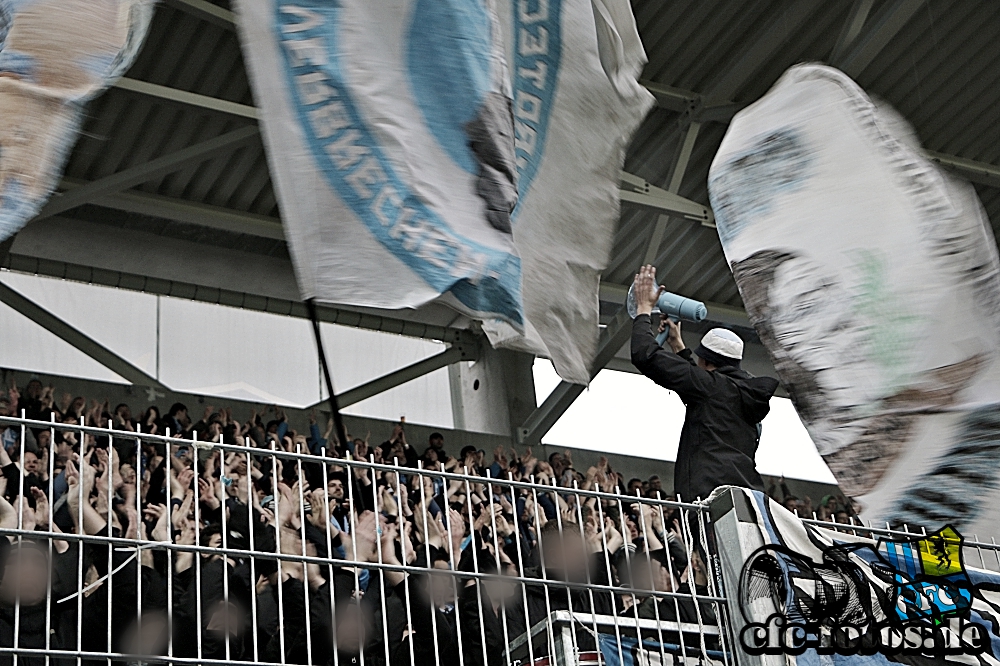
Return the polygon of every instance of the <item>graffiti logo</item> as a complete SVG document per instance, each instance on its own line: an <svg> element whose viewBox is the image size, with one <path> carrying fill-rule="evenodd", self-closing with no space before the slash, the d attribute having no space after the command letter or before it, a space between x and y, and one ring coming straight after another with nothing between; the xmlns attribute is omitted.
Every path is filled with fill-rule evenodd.
<svg viewBox="0 0 1000 666"><path fill-rule="evenodd" d="M746 624L739 635L742 648L749 654L801 654L811 648L822 654L849 654L918 655L937 658L947 655L981 654L990 649L988 627L980 621L973 621L971 612L977 593L962 562L962 536L950 525L929 535L905 540L880 539L875 545L853 542L839 542L821 548L821 563L784 545L765 545L753 553L744 564L739 587L739 606Z"/></svg>

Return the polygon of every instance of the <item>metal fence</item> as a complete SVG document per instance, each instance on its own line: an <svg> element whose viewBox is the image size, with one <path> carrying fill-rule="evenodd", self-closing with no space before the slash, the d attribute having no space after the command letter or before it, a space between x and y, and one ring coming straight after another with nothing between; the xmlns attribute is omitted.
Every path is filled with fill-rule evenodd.
<svg viewBox="0 0 1000 666"><path fill-rule="evenodd" d="M928 536L927 526L900 525L894 528L887 523L879 525L869 521L863 521L855 516L850 524L834 523L814 519L802 519L804 523L834 531L874 540L882 538L898 541L912 540ZM995 536L988 541L983 541L977 533L962 538L962 556L964 565L995 573L1000 573L1000 544L997 544Z"/></svg>
<svg viewBox="0 0 1000 666"><path fill-rule="evenodd" d="M451 471L376 462L361 445L343 455L269 437L265 448L248 439L198 441L76 425L0 417L0 426L21 429L16 461L3 460L0 522L0 659L3 663L162 662L175 663L500 666L509 664L632 663L735 663L718 560L714 553L704 506L623 495L599 466L582 483L563 488L548 478L519 478L515 472L476 474L461 466Z"/></svg>

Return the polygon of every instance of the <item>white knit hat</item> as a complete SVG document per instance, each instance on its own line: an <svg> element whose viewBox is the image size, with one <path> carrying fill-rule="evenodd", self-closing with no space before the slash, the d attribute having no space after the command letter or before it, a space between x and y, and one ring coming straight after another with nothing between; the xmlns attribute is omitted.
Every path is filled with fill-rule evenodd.
<svg viewBox="0 0 1000 666"><path fill-rule="evenodd" d="M743 355L744 344L738 335L728 329L714 328L704 335L698 348L695 353L714 365L739 365Z"/></svg>

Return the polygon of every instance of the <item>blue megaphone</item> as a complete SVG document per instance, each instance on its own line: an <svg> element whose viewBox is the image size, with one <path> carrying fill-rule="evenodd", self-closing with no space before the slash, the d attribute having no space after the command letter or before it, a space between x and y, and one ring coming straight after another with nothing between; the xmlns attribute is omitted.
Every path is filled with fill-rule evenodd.
<svg viewBox="0 0 1000 666"><path fill-rule="evenodd" d="M704 303L669 292L665 292L660 295L656 306L653 311L667 317L676 322L680 320L699 322L707 318L708 311ZM629 290L626 303L628 313L633 320L637 315L637 307L633 284ZM667 332L665 331L657 336L657 341L661 346L667 338Z"/></svg>

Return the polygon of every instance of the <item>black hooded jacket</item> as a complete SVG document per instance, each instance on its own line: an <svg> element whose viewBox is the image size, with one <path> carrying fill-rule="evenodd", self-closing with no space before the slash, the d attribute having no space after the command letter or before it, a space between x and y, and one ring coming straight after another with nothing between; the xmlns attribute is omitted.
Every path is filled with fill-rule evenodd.
<svg viewBox="0 0 1000 666"><path fill-rule="evenodd" d="M706 499L717 486L732 485L764 491L762 479L756 469L755 456L759 440L757 424L769 413L769 401L778 386L777 380L767 377L756 378L735 367L722 367L710 372L697 367L688 349L676 354L657 345L648 315L640 315L634 320L631 347L632 364L643 374L664 388L676 391L686 407L686 417L681 434L674 475L674 490L683 500Z"/></svg>

